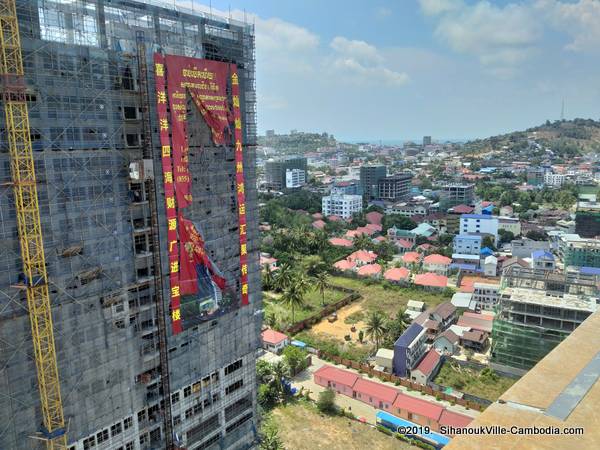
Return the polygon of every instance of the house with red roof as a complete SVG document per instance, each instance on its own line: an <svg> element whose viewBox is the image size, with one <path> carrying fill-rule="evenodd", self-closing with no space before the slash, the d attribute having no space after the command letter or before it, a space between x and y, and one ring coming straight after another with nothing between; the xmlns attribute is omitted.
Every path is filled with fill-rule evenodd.
<svg viewBox="0 0 600 450"><path fill-rule="evenodd" d="M330 244L334 246L340 247L351 248L353 245L352 241L342 238L338 238L334 237L329 239Z"/></svg>
<svg viewBox="0 0 600 450"><path fill-rule="evenodd" d="M420 253L416 252L406 252L402 257L402 262L406 265L416 264L419 265L422 259L422 255Z"/></svg>
<svg viewBox="0 0 600 450"><path fill-rule="evenodd" d="M430 272L415 275L414 280L414 284L428 288L434 290L441 290L447 287L448 279L446 276Z"/></svg>
<svg viewBox="0 0 600 450"><path fill-rule="evenodd" d="M449 271L452 259L442 255L438 254L432 254L425 257L423 261L423 268L429 272L433 272L442 275L447 275Z"/></svg>
<svg viewBox="0 0 600 450"><path fill-rule="evenodd" d="M265 253L261 253L259 261L260 266L262 269L267 268L270 272L274 271L278 269L277 265L277 261L279 261L275 258L272 258L269 254Z"/></svg>
<svg viewBox="0 0 600 450"><path fill-rule="evenodd" d="M392 413L406 420L408 420L423 426L428 426L435 431L439 431L439 420L445 408L438 404L403 393L399 393L396 398L392 406Z"/></svg>
<svg viewBox="0 0 600 450"><path fill-rule="evenodd" d="M381 224L372 224L370 223L365 226L365 228L366 228L373 231L375 233L382 232L383 227L382 226Z"/></svg>
<svg viewBox="0 0 600 450"><path fill-rule="evenodd" d="M383 214L376 211L373 211L366 214L365 217L368 223L381 225L383 216Z"/></svg>
<svg viewBox="0 0 600 450"><path fill-rule="evenodd" d="M460 318L459 316L457 325L488 333L491 333L494 319L494 314L484 313L479 313L469 312L465 311Z"/></svg>
<svg viewBox="0 0 600 450"><path fill-rule="evenodd" d="M462 204L460 205L455 206L449 210L450 213L457 214L472 214L475 208L467 205Z"/></svg>
<svg viewBox="0 0 600 450"><path fill-rule="evenodd" d="M321 386L332 389L339 394L343 394L352 397L353 395L353 387L359 378L359 376L353 372L348 371L324 364L321 368L314 372L314 379L315 383Z"/></svg>
<svg viewBox="0 0 600 450"><path fill-rule="evenodd" d="M407 283L410 279L410 271L404 267L399 268L391 268L387 270L384 274L384 279L392 283L397 284Z"/></svg>
<svg viewBox="0 0 600 450"><path fill-rule="evenodd" d="M376 264L367 264L362 266L358 268L357 273L358 277L367 277L378 278L381 274L382 268L380 264L374 263Z"/></svg>
<svg viewBox="0 0 600 450"><path fill-rule="evenodd" d="M317 229L322 230L325 228L326 224L324 221L319 219L319 220L314 221L312 224L313 227Z"/></svg>
<svg viewBox="0 0 600 450"><path fill-rule="evenodd" d="M436 350L432 348L428 352L418 365L417 367L410 371L411 380L421 384L425 385L436 376L443 361L440 355Z"/></svg>
<svg viewBox="0 0 600 450"><path fill-rule="evenodd" d="M272 329L266 329L261 333L262 345L264 349L274 353L280 353L289 343L289 337L284 334Z"/></svg>
<svg viewBox="0 0 600 450"><path fill-rule="evenodd" d="M348 260L355 262L357 266L373 263L377 258L377 254L371 251L363 250L359 250L354 252L347 257Z"/></svg>
<svg viewBox="0 0 600 450"><path fill-rule="evenodd" d="M457 428L466 428L473 420L473 418L447 409L444 409L440 415L439 424L443 426ZM454 434L449 434L450 436L454 436Z"/></svg>
<svg viewBox="0 0 600 450"><path fill-rule="evenodd" d="M337 222L344 221L342 220L344 219L339 216L335 215L331 215L327 217L328 220L333 222Z"/></svg>
<svg viewBox="0 0 600 450"><path fill-rule="evenodd" d="M436 248L434 245L428 243L424 243L417 246L418 251L420 251L425 254L426 253L428 253L432 251Z"/></svg>
<svg viewBox="0 0 600 450"><path fill-rule="evenodd" d="M376 408L391 412L392 405L396 398L399 391L396 389L378 382L367 380L359 377L354 385L352 396L355 398Z"/></svg>
<svg viewBox="0 0 600 450"><path fill-rule="evenodd" d="M343 259L334 263L333 267L338 270L343 272L346 271L351 271L355 270L356 266L357 266L355 262L347 259Z"/></svg>
<svg viewBox="0 0 600 450"><path fill-rule="evenodd" d="M322 214L318 212L312 214L312 217L317 220L322 219L324 218Z"/></svg>

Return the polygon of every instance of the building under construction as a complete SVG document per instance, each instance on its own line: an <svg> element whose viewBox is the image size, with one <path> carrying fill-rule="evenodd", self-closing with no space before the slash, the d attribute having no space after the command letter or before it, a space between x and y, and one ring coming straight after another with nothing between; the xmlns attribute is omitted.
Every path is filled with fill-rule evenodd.
<svg viewBox="0 0 600 450"><path fill-rule="evenodd" d="M165 449L251 448L256 438L255 352L258 347L261 318L255 163L256 123L253 25L152 1L114 0L16 0L0 0L3 90L3 113L0 124L0 449ZM227 293L220 293L208 278L209 305L220 304L207 313L205 297L181 303L182 332L172 332L173 309L169 302L173 295L168 276L174 271L168 253L165 195L166 176L161 171L161 126L157 117L156 75L153 54L184 56L235 64L239 78L239 109L241 113L247 242L240 250L239 198L236 194L236 147L232 141L216 146L202 114L191 101L187 103L187 133L193 202L185 212L203 236L206 255L227 285ZM237 300L245 293L248 306ZM239 263L247 251L247 265Z"/></svg>
<svg viewBox="0 0 600 450"><path fill-rule="evenodd" d="M598 279L595 275L584 275L577 272L557 272L513 266L503 273L498 304L492 330L491 366L502 371L522 374L532 367L547 354L598 308L600 297Z"/></svg>

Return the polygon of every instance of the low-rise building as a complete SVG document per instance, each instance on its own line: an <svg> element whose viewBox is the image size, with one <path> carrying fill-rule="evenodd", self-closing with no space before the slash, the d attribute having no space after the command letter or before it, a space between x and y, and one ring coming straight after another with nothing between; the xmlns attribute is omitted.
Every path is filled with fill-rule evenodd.
<svg viewBox="0 0 600 450"><path fill-rule="evenodd" d="M497 245L498 240L498 228L499 222L497 217L485 214L463 214L460 218L460 234L479 234L492 236Z"/></svg>
<svg viewBox="0 0 600 450"><path fill-rule="evenodd" d="M460 254L479 255L481 250L482 236L477 234L459 234L454 237L453 242L453 253Z"/></svg>
<svg viewBox="0 0 600 450"><path fill-rule="evenodd" d="M420 362L426 351L426 332L423 327L413 322L398 339L394 345L393 370L394 374L401 377L407 377L412 369Z"/></svg>
<svg viewBox="0 0 600 450"><path fill-rule="evenodd" d="M387 270L384 274L384 279L389 282L395 284L399 284L408 283L410 279L410 271L404 267L399 268L391 268Z"/></svg>
<svg viewBox="0 0 600 450"><path fill-rule="evenodd" d="M362 196L358 195L337 194L333 194L328 196L324 196L322 199L322 212L324 216L328 217L333 215L341 217L345 219L352 217L353 214L362 211Z"/></svg>
<svg viewBox="0 0 600 450"><path fill-rule="evenodd" d="M288 345L290 341L288 336L275 330L271 329L266 329L261 333L262 345L264 349L274 353L279 353Z"/></svg>
<svg viewBox="0 0 600 450"><path fill-rule="evenodd" d="M496 277L497 275L497 270L498 262L497 258L493 255L489 255L484 259L483 266L484 275L490 277Z"/></svg>
<svg viewBox="0 0 600 450"><path fill-rule="evenodd" d="M425 310L425 303L421 301L411 300L407 301L407 306L405 310L405 314L406 314L412 319L416 318L419 315Z"/></svg>
<svg viewBox="0 0 600 450"><path fill-rule="evenodd" d="M457 350L459 342L459 336L454 333L451 329L447 329L436 338L433 344L434 349L441 354L446 355L453 355Z"/></svg>
<svg viewBox="0 0 600 450"><path fill-rule="evenodd" d="M472 330L464 333L460 339L461 344L463 347L471 349L478 352L482 352L486 349L488 342L489 334L480 330Z"/></svg>
<svg viewBox="0 0 600 450"><path fill-rule="evenodd" d="M448 279L446 276L431 272L420 274L415 275L414 280L414 284L425 288L431 290L437 291L442 290L446 288L448 283Z"/></svg>
<svg viewBox="0 0 600 450"><path fill-rule="evenodd" d="M513 257L525 258L530 257L531 253L538 250L550 251L550 241L537 241L527 238L511 240L511 253Z"/></svg>
<svg viewBox="0 0 600 450"><path fill-rule="evenodd" d="M412 381L425 385L437 375L440 366L443 361L439 353L434 349L430 349L415 369L411 370L410 375Z"/></svg>
<svg viewBox="0 0 600 450"><path fill-rule="evenodd" d="M531 256L532 262L532 266L534 269L538 269L550 271L554 271L556 267L554 255L548 251L540 250L532 252Z"/></svg>
<svg viewBox="0 0 600 450"><path fill-rule="evenodd" d="M498 230L504 230L511 233L515 236L521 235L521 223L518 218L503 216L498 216Z"/></svg>
<svg viewBox="0 0 600 450"><path fill-rule="evenodd" d="M498 303L500 285L498 284L476 282L473 284L474 288L472 299L474 301L476 310L479 311L483 310L488 311L492 311Z"/></svg>
<svg viewBox="0 0 600 450"><path fill-rule="evenodd" d="M451 259L445 256L437 254L432 254L425 257L423 261L423 269L427 271L432 272L443 275L447 275L452 261Z"/></svg>
<svg viewBox="0 0 600 450"><path fill-rule="evenodd" d="M314 380L316 384L333 390L339 394L343 394L350 397L353 397L353 388L356 382L359 378L359 376L353 372L348 371L327 365L324 365L314 373Z"/></svg>
<svg viewBox="0 0 600 450"><path fill-rule="evenodd" d="M393 363L394 351L389 349L383 348L379 348L375 356L375 360L376 368L385 372L391 373L393 370Z"/></svg>

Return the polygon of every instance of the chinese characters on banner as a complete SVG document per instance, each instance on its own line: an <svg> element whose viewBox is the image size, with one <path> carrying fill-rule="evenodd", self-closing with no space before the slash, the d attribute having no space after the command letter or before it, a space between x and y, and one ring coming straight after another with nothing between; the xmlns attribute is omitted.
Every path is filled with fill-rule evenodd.
<svg viewBox="0 0 600 450"><path fill-rule="evenodd" d="M157 110L162 151L162 163L167 217L170 272L172 328L174 335L182 331L180 295L192 295L198 293L197 265L204 266L214 282L221 290L225 290L225 281L206 254L202 237L192 222L184 217L184 211L192 202L191 177L189 170L189 146L187 134L187 99L189 95L210 129L214 143L220 145L232 142L235 147L236 192L238 205L240 259L240 279L241 305L248 305L248 280L245 189L243 163L242 131L237 66L225 63L171 55L158 54L154 55L157 94ZM227 90L228 79L230 79L233 111L231 111ZM170 122L168 115L170 107Z"/></svg>
<svg viewBox="0 0 600 450"><path fill-rule="evenodd" d="M164 58L161 54L155 53L154 56L157 109L161 150L161 156L165 196L167 227L168 257L169 258L170 304L173 334L181 333L182 329L180 302L179 267L179 257L177 233L178 228L176 207L171 146L169 133L170 129L167 111L167 101Z"/></svg>
<svg viewBox="0 0 600 450"><path fill-rule="evenodd" d="M236 188L238 203L239 237L240 246L241 296L242 305L248 305L248 281L247 248L247 229L245 193L242 138L242 131L240 107L239 92L239 82L236 65L231 65L232 74L231 75L232 97L234 124L235 157L236 171Z"/></svg>

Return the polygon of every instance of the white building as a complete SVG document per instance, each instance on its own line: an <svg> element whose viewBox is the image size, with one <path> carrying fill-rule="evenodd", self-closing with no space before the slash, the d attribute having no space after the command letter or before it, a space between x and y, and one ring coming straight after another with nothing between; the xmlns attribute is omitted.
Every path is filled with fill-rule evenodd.
<svg viewBox="0 0 600 450"><path fill-rule="evenodd" d="M487 234L493 236L496 244L498 240L498 230L499 224L498 217L481 214L463 214L460 218L460 227L459 234Z"/></svg>
<svg viewBox="0 0 600 450"><path fill-rule="evenodd" d="M549 186L553 186L558 187L562 185L566 180L566 176L562 174L558 174L547 172L544 175L544 183Z"/></svg>
<svg viewBox="0 0 600 450"><path fill-rule="evenodd" d="M333 194L322 198L322 214L327 217L333 215L335 215L344 218L350 218L354 213L362 211L362 195Z"/></svg>
<svg viewBox="0 0 600 450"><path fill-rule="evenodd" d="M521 221L517 218L502 216L498 216L498 230L504 230L511 233L515 236L521 235Z"/></svg>
<svg viewBox="0 0 600 450"><path fill-rule="evenodd" d="M286 188L297 188L302 186L306 184L306 171L296 168L291 169L286 169Z"/></svg>
<svg viewBox="0 0 600 450"><path fill-rule="evenodd" d="M495 277L497 274L497 265L498 261L496 257L494 255L490 255L485 258L483 266L485 276Z"/></svg>
<svg viewBox="0 0 600 450"><path fill-rule="evenodd" d="M474 291L472 295L472 299L475 303L476 310L483 310L492 311L498 302L500 286L498 284L478 283L474 283Z"/></svg>

